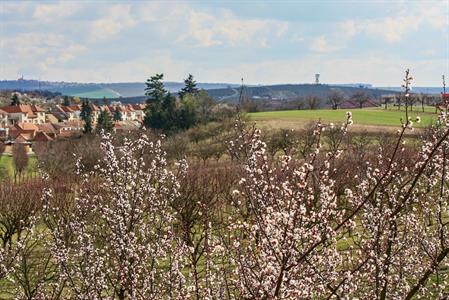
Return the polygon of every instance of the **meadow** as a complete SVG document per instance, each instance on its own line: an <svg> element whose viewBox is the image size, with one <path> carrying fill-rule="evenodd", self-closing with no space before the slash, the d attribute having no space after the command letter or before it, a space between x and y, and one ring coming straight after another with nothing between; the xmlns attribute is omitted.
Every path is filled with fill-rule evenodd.
<svg viewBox="0 0 449 300"><path fill-rule="evenodd" d="M14 178L14 168L15 170L13 158L12 156L4 155L0 155L0 178L5 177ZM25 175L30 176L34 175L37 171L37 160L35 156L31 155L29 158L28 165L25 171Z"/></svg>
<svg viewBox="0 0 449 300"><path fill-rule="evenodd" d="M116 92L110 89L106 88L103 88L99 89L76 93L70 93L70 96L84 98L96 99L109 98L117 98L121 95Z"/></svg>
<svg viewBox="0 0 449 300"><path fill-rule="evenodd" d="M298 127L302 127L307 123L315 121L321 121L326 123L331 122L336 122L340 123L345 119L345 115L347 110L343 109L336 110L328 109L322 109L318 110L300 110L278 111L248 113L250 120L255 121L261 125L268 124L273 127L277 128L287 126L293 128ZM385 127L401 127L400 120L405 118L405 112L396 108L391 110L366 108L367 109L351 109L353 116L354 124L357 126L363 125L374 126L380 131ZM421 119L420 123L414 123L414 127L423 128L432 124L436 119L436 114L427 107L423 113L416 108L408 114L414 122L418 115Z"/></svg>

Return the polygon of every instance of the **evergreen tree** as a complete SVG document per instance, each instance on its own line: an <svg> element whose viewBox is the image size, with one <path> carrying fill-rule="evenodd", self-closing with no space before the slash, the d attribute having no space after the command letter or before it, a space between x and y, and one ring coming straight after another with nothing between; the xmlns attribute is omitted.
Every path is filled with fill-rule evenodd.
<svg viewBox="0 0 449 300"><path fill-rule="evenodd" d="M146 127L164 130L165 131L169 131L177 128L177 117L176 98L169 93L167 93L160 102L154 102L147 104L146 115L145 113L144 123Z"/></svg>
<svg viewBox="0 0 449 300"><path fill-rule="evenodd" d="M193 75L189 74L189 75L184 81L185 86L183 87L179 93L178 93L181 99L187 94L191 94L193 95L197 94L199 90L198 89L196 86L196 82L193 77Z"/></svg>
<svg viewBox="0 0 449 300"><path fill-rule="evenodd" d="M102 101L103 105L105 105L109 106L111 103L110 99L108 99L104 96L103 95L103 100Z"/></svg>
<svg viewBox="0 0 449 300"><path fill-rule="evenodd" d="M101 132L101 130L103 130L107 132L111 132L113 129L113 124L110 116L108 112L104 110L105 111L101 111L98 117L96 129L97 132Z"/></svg>
<svg viewBox="0 0 449 300"><path fill-rule="evenodd" d="M11 98L11 104L12 106L16 106L20 105L20 100L17 94L18 93L13 93L12 97Z"/></svg>
<svg viewBox="0 0 449 300"><path fill-rule="evenodd" d="M168 94L164 87L162 80L163 80L163 74L157 74L146 80L145 95L149 97L146 101L145 115L144 120L144 125L149 128L164 129L166 126L166 112L163 111L163 103Z"/></svg>
<svg viewBox="0 0 449 300"><path fill-rule="evenodd" d="M123 117L122 119L122 114L118 107L116 107L114 112L113 119L115 121L122 121Z"/></svg>
<svg viewBox="0 0 449 300"><path fill-rule="evenodd" d="M196 113L194 100L190 99L192 97L186 97L186 99L179 102L178 103L175 97L165 90L162 82L163 78L163 74L157 74L146 81L146 95L150 97L147 100L147 105L145 111L144 125L149 128L159 129L165 131L175 131L181 129L188 129L196 123ZM193 76L190 75L186 80L186 87L183 89L187 95L194 96L197 92Z"/></svg>
<svg viewBox="0 0 449 300"><path fill-rule="evenodd" d="M176 126L181 129L188 129L197 123L197 116L195 108L195 104L192 98L186 97L181 101L176 120Z"/></svg>
<svg viewBox="0 0 449 300"><path fill-rule="evenodd" d="M70 101L68 96L64 96L63 105L65 106L69 106L70 105Z"/></svg>
<svg viewBox="0 0 449 300"><path fill-rule="evenodd" d="M162 102L162 101L166 95L167 91L165 89L162 81L163 79L163 74L157 74L149 78L147 80L145 84L146 85L145 90L145 95L149 97L146 102L148 104L156 102Z"/></svg>
<svg viewBox="0 0 449 300"><path fill-rule="evenodd" d="M83 133L87 134L92 133L93 129L92 125L92 121L91 117L90 117L86 119L85 122L83 130Z"/></svg>
<svg viewBox="0 0 449 300"><path fill-rule="evenodd" d="M80 118L85 122L83 132L86 133L91 133L92 131L92 109L88 100L83 100L81 108Z"/></svg>

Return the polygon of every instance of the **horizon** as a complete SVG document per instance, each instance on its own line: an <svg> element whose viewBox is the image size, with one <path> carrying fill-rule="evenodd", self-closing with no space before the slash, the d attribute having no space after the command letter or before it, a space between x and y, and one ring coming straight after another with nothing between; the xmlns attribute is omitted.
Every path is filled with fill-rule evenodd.
<svg viewBox="0 0 449 300"><path fill-rule="evenodd" d="M55 83L61 83L88 84L94 84L98 85L105 84L136 84L134 83L144 84L146 81L128 81L106 82L92 82L72 81L68 81L60 80L56 81L30 78L19 78L17 79L0 79L0 81L18 81L22 80L27 81L33 81ZM320 85L333 85L337 86L342 85L371 85L372 88L401 88L401 85L393 86L382 86L372 85L371 83L363 82L346 82L344 83L320 83ZM244 83L244 86L254 87L257 86L263 86L286 85L316 85L315 83L309 82L298 82L294 83L284 83L262 84ZM197 84L220 84L239 85L242 83L232 82L204 82L196 81ZM414 88L442 88L442 86L420 86L414 85L416 86L411 87L411 91ZM163 80L164 83L171 83L182 84L184 80L177 81L167 80Z"/></svg>
<svg viewBox="0 0 449 300"><path fill-rule="evenodd" d="M414 86L439 87L443 73L447 76L449 68L449 1L375 1L367 3L357 1L281 2L204 2L118 1L108 2L54 1L36 2L20 1L0 2L0 26L0 79L14 80L21 76L35 78L41 81L92 83L112 83L143 82L155 73L163 73L167 82L181 82L191 72L200 83L238 83L243 76L246 85L309 84L314 82L314 73L320 73L322 84L348 84L367 83L377 87L395 87L401 85L404 71L408 67L415 78Z"/></svg>

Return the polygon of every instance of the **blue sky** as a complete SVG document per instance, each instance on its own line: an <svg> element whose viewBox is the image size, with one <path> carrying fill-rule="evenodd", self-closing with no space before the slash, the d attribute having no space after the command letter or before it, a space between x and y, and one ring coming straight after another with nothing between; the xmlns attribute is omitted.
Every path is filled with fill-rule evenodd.
<svg viewBox="0 0 449 300"><path fill-rule="evenodd" d="M21 73L27 78L58 81L99 82L118 82L143 81L154 73L164 72L166 80L180 81L190 72L201 82L239 82L242 77L250 84L301 83L313 82L315 73L320 73L323 83L371 83L378 86L399 86L405 69L410 68L417 86L440 86L442 74L449 74L449 0L393 1L333 1L327 0L305 1L47 1L32 2L0 0L0 79L16 79Z"/></svg>

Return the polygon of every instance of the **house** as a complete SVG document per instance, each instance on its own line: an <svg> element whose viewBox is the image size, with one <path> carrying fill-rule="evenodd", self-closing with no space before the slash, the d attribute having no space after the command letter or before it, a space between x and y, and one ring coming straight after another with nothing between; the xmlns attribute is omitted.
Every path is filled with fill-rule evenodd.
<svg viewBox="0 0 449 300"><path fill-rule="evenodd" d="M6 140L9 135L9 128L7 127L5 128L0 128L0 143L1 143Z"/></svg>
<svg viewBox="0 0 449 300"><path fill-rule="evenodd" d="M76 105L64 106L56 105L52 111L52 113L60 122L67 121L72 121L78 119L79 119L81 111L81 106L80 105Z"/></svg>
<svg viewBox="0 0 449 300"><path fill-rule="evenodd" d="M37 131L39 131L38 125L31 123L17 123L9 127L9 136L13 139L15 139L21 135L24 135L21 137L26 137L28 141L29 140L32 140L34 137Z"/></svg>
<svg viewBox="0 0 449 300"><path fill-rule="evenodd" d="M77 137L81 135L83 128L83 121L77 120L73 120L75 121L70 121L62 123L53 124L54 129L55 128L57 137L67 138L68 137Z"/></svg>
<svg viewBox="0 0 449 300"><path fill-rule="evenodd" d="M49 123L54 124L59 122L58 118L54 115L51 113L47 113L46 116L46 123Z"/></svg>
<svg viewBox="0 0 449 300"><path fill-rule="evenodd" d="M101 108L98 106L93 104L91 105L92 111L92 122L95 123L96 123L99 115L101 111Z"/></svg>
<svg viewBox="0 0 449 300"><path fill-rule="evenodd" d="M145 104L133 104L131 105L130 105L134 111L136 116L135 120L142 122L144 118L145 114Z"/></svg>
<svg viewBox="0 0 449 300"><path fill-rule="evenodd" d="M14 138L14 143L26 144L30 144L34 137L33 134L29 133L20 133L19 135Z"/></svg>
<svg viewBox="0 0 449 300"><path fill-rule="evenodd" d="M0 109L8 114L8 120L9 124L24 123L40 124L45 123L45 112L43 109L36 105L24 104L26 105L9 106L3 107Z"/></svg>
<svg viewBox="0 0 449 300"><path fill-rule="evenodd" d="M0 111L0 128L5 128L8 124L8 113L4 111L1 108Z"/></svg>
<svg viewBox="0 0 449 300"><path fill-rule="evenodd" d="M10 153L8 154L12 155L12 146L15 144L20 144L24 146L26 152L28 153L32 153L32 149L31 147L32 141L31 143L32 139L31 135L24 133L17 135L14 139L10 139L5 142L5 146L6 144L7 146L5 150L5 153Z"/></svg>
<svg viewBox="0 0 449 300"><path fill-rule="evenodd" d="M54 139L57 135L57 131L53 124L51 123L46 123L38 125L37 124L38 128L38 133L40 132L44 133L50 137ZM37 134L36 135L37 137Z"/></svg>
<svg viewBox="0 0 449 300"><path fill-rule="evenodd" d="M33 142L48 142L53 140L55 139L51 137L44 132L38 132L35 136L33 140Z"/></svg>
<svg viewBox="0 0 449 300"><path fill-rule="evenodd" d="M123 121L114 123L114 131L117 132L130 132L136 130L138 130L140 127L140 123L137 121L133 121L129 120L127 121Z"/></svg>
<svg viewBox="0 0 449 300"><path fill-rule="evenodd" d="M125 114L126 114L126 120L130 120L132 121L137 120L137 113L135 109L134 109L132 105L128 105L124 106ZM124 121L125 119L125 118L123 119Z"/></svg>
<svg viewBox="0 0 449 300"><path fill-rule="evenodd" d="M116 105L114 106L109 108L110 111L112 116L114 116L116 110L117 110L121 113L122 121L133 120L136 118L135 112L134 111L130 105Z"/></svg>

